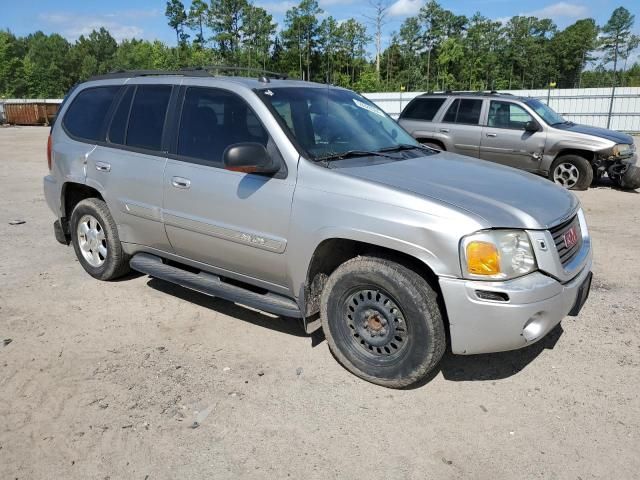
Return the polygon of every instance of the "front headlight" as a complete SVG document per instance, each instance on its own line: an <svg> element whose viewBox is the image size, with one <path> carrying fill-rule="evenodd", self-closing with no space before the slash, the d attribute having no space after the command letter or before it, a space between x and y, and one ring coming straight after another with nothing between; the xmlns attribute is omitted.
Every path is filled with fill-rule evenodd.
<svg viewBox="0 0 640 480"><path fill-rule="evenodd" d="M466 278L488 280L505 280L515 278L529 273L538 269L530 240L526 232L521 230L487 230L475 233L463 238L460 247L460 254L463 273Z"/></svg>
<svg viewBox="0 0 640 480"><path fill-rule="evenodd" d="M635 145L627 144L617 144L613 146L612 150L613 156L620 156L629 155L633 153L635 149Z"/></svg>

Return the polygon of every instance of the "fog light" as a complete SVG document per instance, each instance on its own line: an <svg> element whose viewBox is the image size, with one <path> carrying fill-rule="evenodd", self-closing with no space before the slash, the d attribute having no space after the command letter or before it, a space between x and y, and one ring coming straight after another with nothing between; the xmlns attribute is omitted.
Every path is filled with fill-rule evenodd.
<svg viewBox="0 0 640 480"><path fill-rule="evenodd" d="M542 312L538 312L528 320L524 327L522 335L528 341L532 341L538 338L543 331L545 326L545 318Z"/></svg>

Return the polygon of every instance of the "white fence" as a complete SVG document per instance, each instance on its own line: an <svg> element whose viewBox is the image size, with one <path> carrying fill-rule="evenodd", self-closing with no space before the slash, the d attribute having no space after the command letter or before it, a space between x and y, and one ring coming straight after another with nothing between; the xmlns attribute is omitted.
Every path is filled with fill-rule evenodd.
<svg viewBox="0 0 640 480"><path fill-rule="evenodd" d="M566 118L575 122L595 126L606 128L610 122L610 129L635 133L640 133L640 87L616 88L613 104L611 106L611 88L566 89L538 90L505 90L500 92L537 98L543 101ZM364 95L396 119L408 102L423 92L387 92L385 93L365 93ZM62 100L49 99L45 100L0 99L0 124L3 119L3 103L28 103L37 102L58 103ZM609 110L612 106L611 118L609 122Z"/></svg>
<svg viewBox="0 0 640 480"><path fill-rule="evenodd" d="M501 90L502 93L509 93L520 96L533 97L541 100L569 120L579 123L606 128L608 123L610 107L612 106L610 129L635 133L640 132L640 87L618 87L615 91L615 96L611 105L611 88L566 89L536 90ZM388 92L386 93L365 93L364 95L393 117L396 118L411 99L423 92Z"/></svg>

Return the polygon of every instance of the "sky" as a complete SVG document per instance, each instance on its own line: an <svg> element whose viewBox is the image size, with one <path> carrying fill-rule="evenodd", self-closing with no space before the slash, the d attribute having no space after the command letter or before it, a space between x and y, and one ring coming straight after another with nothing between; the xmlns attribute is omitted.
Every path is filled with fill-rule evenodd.
<svg viewBox="0 0 640 480"><path fill-rule="evenodd" d="M117 40L134 37L150 40L158 39L170 44L175 44L175 33L168 27L164 13L166 0L112 0L106 1L80 0L0 0L0 29L7 29L20 36L39 30L49 33L59 33L71 41L102 26L106 27ZM532 15L552 19L561 29L581 18L592 17L600 25L605 24L615 7L624 6L637 16L634 32L640 33L640 0L574 0L558 1L536 0L479 0L475 1L451 0L440 0L441 5L457 14L470 16L479 11L485 16L497 20L504 20L516 15ZM328 14L339 20L354 18L364 23L368 22L366 15L372 16L373 11L367 0L319 0L320 7ZM387 44L393 32L399 30L401 23L407 16L414 15L426 0L389 0L390 7L384 31L383 46ZM261 6L273 15L277 22L282 25L285 11L296 3L292 0L252 0L256 5ZM183 0L187 9L191 1Z"/></svg>

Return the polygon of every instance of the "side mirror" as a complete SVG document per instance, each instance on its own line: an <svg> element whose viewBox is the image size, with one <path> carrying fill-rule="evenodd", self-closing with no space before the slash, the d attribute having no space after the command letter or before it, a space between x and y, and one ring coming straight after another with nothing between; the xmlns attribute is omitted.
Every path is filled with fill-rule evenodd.
<svg viewBox="0 0 640 480"><path fill-rule="evenodd" d="M530 120L525 124L525 128L524 128L526 132L537 132L541 130L541 128L539 124L534 120Z"/></svg>
<svg viewBox="0 0 640 480"><path fill-rule="evenodd" d="M258 143L251 142L239 143L228 146L223 153L223 163L226 170L248 173L254 173L273 174L279 171L279 166L273 160L263 145Z"/></svg>

